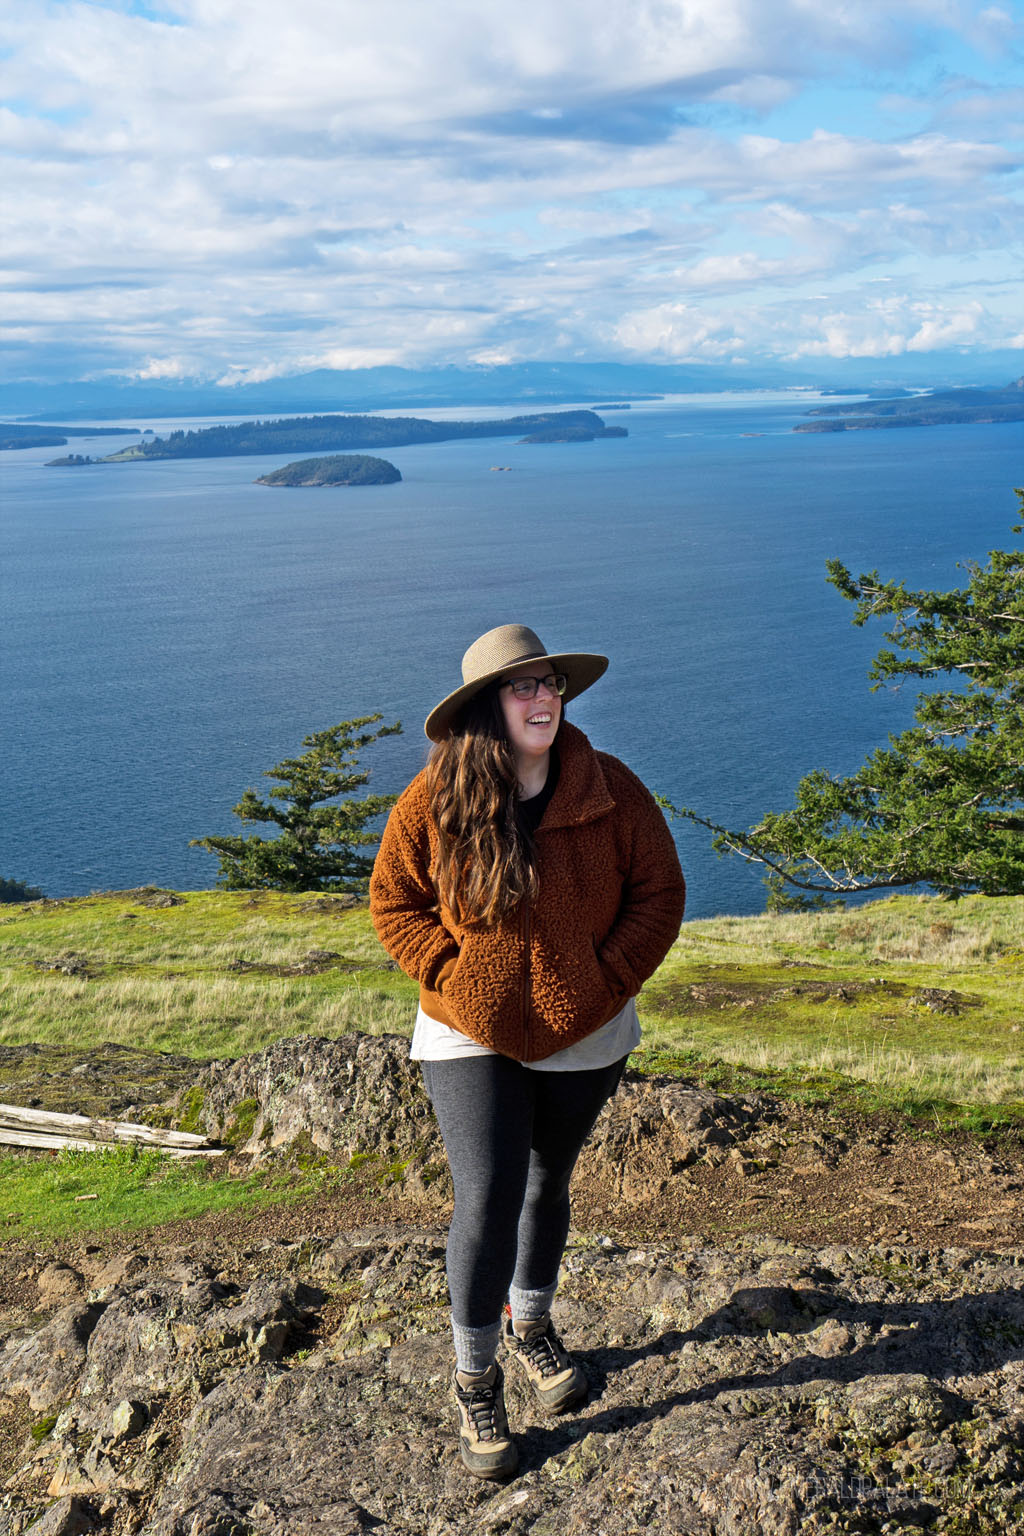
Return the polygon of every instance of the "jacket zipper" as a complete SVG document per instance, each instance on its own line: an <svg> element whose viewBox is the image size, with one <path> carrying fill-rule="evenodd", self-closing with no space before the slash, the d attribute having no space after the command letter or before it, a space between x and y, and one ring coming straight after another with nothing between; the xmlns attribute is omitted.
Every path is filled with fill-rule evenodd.
<svg viewBox="0 0 1024 1536"><path fill-rule="evenodd" d="M525 1062L529 1046L529 1030L528 1026L530 1007L531 975L530 932L530 906L524 902L522 925L524 948L523 983L522 990L522 1030L523 1050L520 1059Z"/></svg>

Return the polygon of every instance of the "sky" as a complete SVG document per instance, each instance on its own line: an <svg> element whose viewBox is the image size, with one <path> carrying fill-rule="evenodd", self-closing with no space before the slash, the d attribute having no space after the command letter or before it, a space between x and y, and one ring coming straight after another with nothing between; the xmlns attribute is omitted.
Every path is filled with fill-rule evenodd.
<svg viewBox="0 0 1024 1536"><path fill-rule="evenodd" d="M738 375L766 360L797 362L1018 348L1024 368L1022 157L1024 153L1024 2L954 0L572 0L131 0L0 0L0 377L257 382L320 368L589 360L735 364Z"/></svg>

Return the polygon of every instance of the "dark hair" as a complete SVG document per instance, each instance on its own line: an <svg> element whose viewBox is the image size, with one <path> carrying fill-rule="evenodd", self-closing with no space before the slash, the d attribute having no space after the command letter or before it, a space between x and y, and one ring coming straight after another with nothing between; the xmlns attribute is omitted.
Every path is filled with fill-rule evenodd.
<svg viewBox="0 0 1024 1536"><path fill-rule="evenodd" d="M534 901L539 886L532 841L521 831L516 817L519 789L515 759L507 737L498 684L494 682L472 697L457 714L448 735L432 748L426 772L432 813L438 830L439 851L435 879L438 896L460 925L492 926L515 910L524 899Z"/></svg>

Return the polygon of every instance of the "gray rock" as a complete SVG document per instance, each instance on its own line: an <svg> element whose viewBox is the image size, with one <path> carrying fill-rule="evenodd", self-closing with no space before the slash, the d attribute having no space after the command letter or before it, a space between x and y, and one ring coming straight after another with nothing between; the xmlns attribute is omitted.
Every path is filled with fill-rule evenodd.
<svg viewBox="0 0 1024 1536"><path fill-rule="evenodd" d="M133 1249L125 1253L116 1255L104 1262L92 1276L92 1287L94 1291L101 1294L110 1287L143 1273L147 1267L146 1257Z"/></svg>
<svg viewBox="0 0 1024 1536"><path fill-rule="evenodd" d="M45 1266L39 1273L36 1280L41 1306L45 1307L57 1301L64 1300L80 1295L84 1288L84 1279L81 1273L72 1266L62 1262L53 1262Z"/></svg>
<svg viewBox="0 0 1024 1536"><path fill-rule="evenodd" d="M213 1137L229 1134L239 1105L257 1103L251 1133L239 1146L257 1158L303 1137L319 1150L345 1156L378 1156L391 1160L417 1155L443 1162L443 1151L417 1067L408 1061L408 1040L397 1036L374 1037L353 1035L334 1040L305 1036L277 1041L265 1050L237 1060L209 1063L180 1101L194 1108L198 1128Z"/></svg>
<svg viewBox="0 0 1024 1536"><path fill-rule="evenodd" d="M103 1313L103 1303L74 1303L60 1309L43 1327L17 1330L6 1339L0 1352L0 1382L5 1393L27 1393L30 1408L44 1412L64 1400L78 1384L85 1363L87 1344Z"/></svg>
<svg viewBox="0 0 1024 1536"><path fill-rule="evenodd" d="M191 1536L198 1532L341 1536L380 1527L397 1536L443 1536L462 1530L559 1536L632 1536L651 1525L685 1536L790 1536L805 1532L886 1526L938 1530L963 1507L979 1529L1015 1529L1013 1509L1024 1497L1024 1311L1014 1256L855 1249L819 1254L768 1238L737 1239L729 1248L651 1246L628 1250L576 1235L568 1251L555 1320L592 1384L590 1400L565 1420L544 1420L510 1363L507 1396L523 1459L521 1472L507 1488L473 1483L459 1469L447 1397L451 1358L446 1316L443 1231L382 1226L265 1250L299 1272L263 1276L230 1292L188 1266L111 1290L79 1379L74 1408L24 1463L66 1494L106 1491L127 1523L110 1526L118 1536L145 1510L145 1536ZM118 1440L113 1422L134 1404L151 1410L149 1432ZM329 1303L332 1321L308 1349L304 1327ZM17 1474L6 1496L10 1520L31 1485Z"/></svg>
<svg viewBox="0 0 1024 1536"><path fill-rule="evenodd" d="M137 1435L149 1423L149 1412L144 1403L123 1398L111 1416L110 1425L111 1443L118 1444Z"/></svg>
<svg viewBox="0 0 1024 1536"><path fill-rule="evenodd" d="M832 1536L859 1531L1020 1531L1024 1492L1024 1253L918 1249L906 1243L806 1248L771 1237L740 1237L714 1247L692 1239L630 1247L610 1235L571 1234L554 1316L590 1383L590 1398L562 1420L542 1419L511 1361L506 1396L523 1463L508 1487L468 1480L458 1462L448 1399L450 1352L442 1227L379 1225L245 1248L235 1272L223 1257L132 1252L123 1264L96 1260L94 1299L18 1320L0 1340L0 1391L56 1419L48 1433L12 1449L0 1500L0 1536L45 1530L47 1496L117 1536L346 1536L379 1528L390 1536L634 1536L651 1528L678 1536ZM255 1099L255 1142L298 1139L428 1168L433 1124L403 1043L303 1041L210 1069L202 1107L213 1128ZM724 1157L760 1137L775 1110L766 1100L732 1101L667 1084L629 1082L604 1113L580 1176L651 1195L671 1163ZM845 1155L829 1142L821 1156Z"/></svg>
<svg viewBox="0 0 1024 1536"><path fill-rule="evenodd" d="M185 1426L183 1456L155 1504L148 1536L191 1536L197 1511L212 1519L211 1530L234 1517L239 1528L271 1533L318 1531L345 1536L365 1531L365 1513L351 1496L351 1476L355 1464L370 1472L377 1458L389 1467L387 1482L393 1477L396 1447L379 1437L380 1416L387 1413L380 1360L365 1357L359 1361L274 1372L245 1370L204 1397ZM347 1416L343 1433L339 1433L337 1405L349 1400L357 1411ZM206 1490L218 1490L221 1508L211 1508ZM397 1414L386 1415L392 1429Z"/></svg>
<svg viewBox="0 0 1024 1536"><path fill-rule="evenodd" d="M847 1394L847 1410L852 1427L863 1439L881 1446L890 1446L921 1428L934 1430L949 1422L953 1414L937 1387L921 1374L906 1374L901 1376L882 1376L853 1382Z"/></svg>
<svg viewBox="0 0 1024 1536"><path fill-rule="evenodd" d="M113 1287L90 1341L78 1388L83 1408L81 1425L103 1427L122 1399L152 1400L186 1388L206 1392L231 1370L250 1363L280 1359L292 1337L301 1332L306 1311L303 1285L292 1277L259 1277L246 1291L230 1290L194 1269L178 1279L157 1275L142 1285Z"/></svg>
<svg viewBox="0 0 1024 1536"><path fill-rule="evenodd" d="M351 1035L334 1040L305 1036L281 1040L253 1056L207 1064L177 1103L191 1112L190 1123L214 1138L226 1138L257 1161L297 1142L361 1168L384 1183L397 1180L439 1208L450 1196L451 1188L444 1151L417 1064L408 1060L408 1042L404 1037ZM777 1112L773 1102L761 1096L747 1102L725 1099L703 1089L627 1075L618 1093L602 1112L581 1160L579 1177L598 1181L616 1195L641 1200L665 1191L670 1177L702 1157L715 1162Z"/></svg>
<svg viewBox="0 0 1024 1536"><path fill-rule="evenodd" d="M41 1518L27 1527L26 1536L79 1536L97 1529L92 1506L75 1495L57 1500Z"/></svg>

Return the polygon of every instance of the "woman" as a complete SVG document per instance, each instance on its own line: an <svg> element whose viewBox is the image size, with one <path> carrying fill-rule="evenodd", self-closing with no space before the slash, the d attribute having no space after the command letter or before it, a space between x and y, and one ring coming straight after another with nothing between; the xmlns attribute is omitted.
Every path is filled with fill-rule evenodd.
<svg viewBox="0 0 1024 1536"><path fill-rule="evenodd" d="M427 766L400 797L389 818L371 880L371 914L383 946L421 986L413 1045L444 1140L456 1193L446 1258L457 1364L453 1386L463 1464L477 1477L505 1477L519 1460L507 1426L497 1348L501 1337L544 1411L560 1413L587 1395L586 1378L559 1341L549 1317L569 1225L569 1181L581 1147L641 1035L633 999L679 933L685 887L672 837L651 794L619 760L593 750L584 734L564 721L564 706L603 675L608 658L584 653L549 654L532 629L506 624L478 638L462 658L463 683L426 718L425 733L435 744Z"/></svg>

